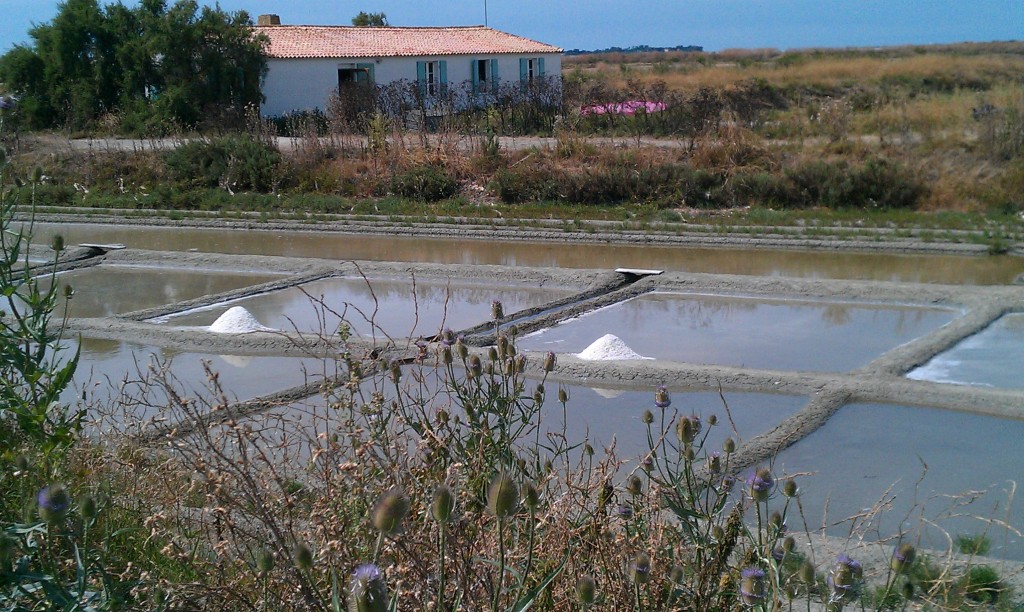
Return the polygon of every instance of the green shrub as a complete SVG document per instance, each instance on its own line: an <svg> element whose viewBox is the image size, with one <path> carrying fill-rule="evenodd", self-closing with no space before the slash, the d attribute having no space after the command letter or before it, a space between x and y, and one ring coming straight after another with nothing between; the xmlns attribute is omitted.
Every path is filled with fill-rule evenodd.
<svg viewBox="0 0 1024 612"><path fill-rule="evenodd" d="M415 166L407 171L394 175L388 185L390 192L403 197L428 202L434 202L450 198L458 193L459 184L444 168L431 165Z"/></svg>
<svg viewBox="0 0 1024 612"><path fill-rule="evenodd" d="M192 187L222 187L239 191L249 190L268 192L274 188L277 169L281 161L281 154L271 146L246 136L227 136L204 141L191 141L170 152L166 158L166 165L175 179Z"/></svg>
<svg viewBox="0 0 1024 612"><path fill-rule="evenodd" d="M993 603L997 601L1000 595L1005 589L997 570L989 566L980 565L970 568L965 576L960 580L960 587L968 600L979 603Z"/></svg>
<svg viewBox="0 0 1024 612"><path fill-rule="evenodd" d="M989 551L991 543L988 537L982 534L976 535L958 535L955 539L955 544L956 548L961 554L974 555L985 555Z"/></svg>
<svg viewBox="0 0 1024 612"><path fill-rule="evenodd" d="M872 158L860 165L853 165L845 161L811 161L786 170L785 175L792 185L786 202L790 207L801 208L820 206L832 208L903 209L915 207L925 192L925 187L911 172L897 162L883 158Z"/></svg>

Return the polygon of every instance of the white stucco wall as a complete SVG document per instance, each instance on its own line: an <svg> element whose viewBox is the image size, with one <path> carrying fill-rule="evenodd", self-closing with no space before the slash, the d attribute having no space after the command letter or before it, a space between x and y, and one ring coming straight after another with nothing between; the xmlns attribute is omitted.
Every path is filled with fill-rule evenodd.
<svg viewBox="0 0 1024 612"><path fill-rule="evenodd" d="M330 97L337 87L337 69L359 63L374 63L374 82L382 85L401 80L417 81L417 61L447 61L447 82L453 85L471 81L472 60L497 59L499 80L504 83L518 81L520 73L520 59L526 57L544 57L545 77L561 76L561 54L541 54L537 55L479 55L394 58L384 58L377 60L368 58L348 59L268 59L268 70L262 89L265 99L260 109L264 116L278 116L295 111L319 109L325 110Z"/></svg>

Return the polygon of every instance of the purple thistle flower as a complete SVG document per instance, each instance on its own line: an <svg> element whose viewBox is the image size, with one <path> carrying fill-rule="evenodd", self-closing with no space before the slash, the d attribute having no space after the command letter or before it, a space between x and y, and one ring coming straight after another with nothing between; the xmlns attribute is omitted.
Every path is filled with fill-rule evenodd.
<svg viewBox="0 0 1024 612"><path fill-rule="evenodd" d="M662 409L669 407L671 405L671 401L666 385L660 385L657 389L655 395L655 406Z"/></svg>
<svg viewBox="0 0 1024 612"><path fill-rule="evenodd" d="M863 576L863 569L860 563L845 554L840 554L827 580L827 585L832 593L830 599L835 602L842 603L851 601L857 597Z"/></svg>
<svg viewBox="0 0 1024 612"><path fill-rule="evenodd" d="M755 567L747 567L741 571L741 579L739 592L743 602L750 606L755 606L761 604L766 595L765 582L766 573L762 569Z"/></svg>
<svg viewBox="0 0 1024 612"><path fill-rule="evenodd" d="M378 566L371 564L362 564L356 568L351 577L349 588L349 593L352 603L350 608L362 612L385 612L388 608L388 598L384 575Z"/></svg>
<svg viewBox="0 0 1024 612"><path fill-rule="evenodd" d="M916 556L916 551L913 545L908 543L904 543L894 549L889 566L897 573L901 573L908 569L913 563Z"/></svg>
<svg viewBox="0 0 1024 612"><path fill-rule="evenodd" d="M443 331L441 337L441 341L442 345L446 347L450 347L454 345L456 341L455 335L454 331L449 328Z"/></svg>
<svg viewBox="0 0 1024 612"><path fill-rule="evenodd" d="M65 488L61 485L55 484L43 488L39 493L37 499L39 514L44 521L51 522L58 521L63 518L70 506L71 500Z"/></svg>
<svg viewBox="0 0 1024 612"><path fill-rule="evenodd" d="M618 505L615 510L615 514L620 518L624 520L630 520L633 516L633 509L626 505Z"/></svg>
<svg viewBox="0 0 1024 612"><path fill-rule="evenodd" d="M761 502L767 500L774 486L774 479L767 468L760 468L748 478L747 483L750 495L756 502Z"/></svg>

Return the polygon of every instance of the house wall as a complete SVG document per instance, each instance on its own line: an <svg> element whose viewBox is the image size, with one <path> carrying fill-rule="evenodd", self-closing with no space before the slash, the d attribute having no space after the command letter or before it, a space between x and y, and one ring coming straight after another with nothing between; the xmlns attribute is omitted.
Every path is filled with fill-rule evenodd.
<svg viewBox="0 0 1024 612"><path fill-rule="evenodd" d="M540 54L536 55L492 55L385 58L378 60L369 58L347 59L268 59L268 71L261 88L265 99L260 109L264 116L278 116L295 111L319 109L326 110L330 96L337 89L337 72L340 67L347 67L353 64L374 64L374 82L383 85L402 80L415 82L417 78L417 61L445 61L447 68L447 83L460 84L472 79L471 60L498 59L498 78L502 83L519 81L521 58L544 58L545 77L561 76L561 54Z"/></svg>

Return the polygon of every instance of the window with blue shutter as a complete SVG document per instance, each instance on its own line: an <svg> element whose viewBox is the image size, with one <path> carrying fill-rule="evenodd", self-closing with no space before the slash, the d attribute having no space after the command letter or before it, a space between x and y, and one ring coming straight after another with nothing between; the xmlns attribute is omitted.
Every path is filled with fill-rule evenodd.
<svg viewBox="0 0 1024 612"><path fill-rule="evenodd" d="M542 56L541 58L520 58L520 81L526 83L545 76L545 60Z"/></svg>
<svg viewBox="0 0 1024 612"><path fill-rule="evenodd" d="M427 83L426 76L427 72L426 68L427 62L419 61L417 63L417 82L420 96L424 98L427 94Z"/></svg>
<svg viewBox="0 0 1024 612"><path fill-rule="evenodd" d="M472 91L474 95L496 91L497 79L498 59L483 59L473 58L470 65L472 87Z"/></svg>
<svg viewBox="0 0 1024 612"><path fill-rule="evenodd" d="M440 88L436 89L436 93L441 95L445 95L447 90L447 62L443 60L436 63L439 65L439 76Z"/></svg>

